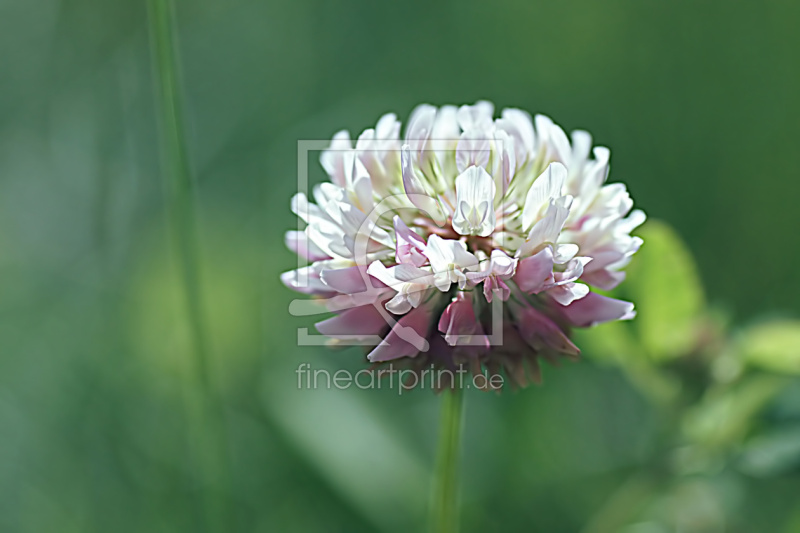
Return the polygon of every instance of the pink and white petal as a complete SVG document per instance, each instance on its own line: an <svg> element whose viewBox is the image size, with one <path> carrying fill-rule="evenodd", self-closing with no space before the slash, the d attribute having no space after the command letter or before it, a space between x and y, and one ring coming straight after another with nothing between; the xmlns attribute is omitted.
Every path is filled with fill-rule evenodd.
<svg viewBox="0 0 800 533"><path fill-rule="evenodd" d="M320 267L317 263L302 268L282 273L280 277L282 282L290 289L306 294L325 295L331 295L336 294L328 286L324 284L320 278Z"/></svg>
<svg viewBox="0 0 800 533"><path fill-rule="evenodd" d="M591 262L592 258L588 257L579 257L572 260L566 265L566 269L562 272L555 273L555 279L556 285L562 285L576 281L583 275L585 265Z"/></svg>
<svg viewBox="0 0 800 533"><path fill-rule="evenodd" d="M390 312L396 315L403 315L409 312L413 308L415 307L408 294L403 292L399 292L385 304L385 308Z"/></svg>
<svg viewBox="0 0 800 533"><path fill-rule="evenodd" d="M409 228L398 215L393 218L396 240L396 258L399 263L405 263L420 267L427 263L427 258L422 253L425 249L426 245L425 241L416 233Z"/></svg>
<svg viewBox="0 0 800 533"><path fill-rule="evenodd" d="M285 236L285 243L288 248L298 255L312 262L330 259L332 258L312 241L304 231L291 230L287 232Z"/></svg>
<svg viewBox="0 0 800 533"><path fill-rule="evenodd" d="M341 293L348 294L354 294L368 291L385 289L387 286L369 275L365 266L352 266L338 269L328 269L322 270L320 276L322 281L329 287Z"/></svg>
<svg viewBox="0 0 800 533"><path fill-rule="evenodd" d="M504 251L497 249L492 250L490 258L491 262L491 272L502 279L509 279L514 275L518 263L518 259L508 256Z"/></svg>
<svg viewBox="0 0 800 533"><path fill-rule="evenodd" d="M579 283L567 283L562 285L557 285L547 290L547 294L551 296L556 301L563 306L568 306L581 299L586 297L590 292L589 286Z"/></svg>

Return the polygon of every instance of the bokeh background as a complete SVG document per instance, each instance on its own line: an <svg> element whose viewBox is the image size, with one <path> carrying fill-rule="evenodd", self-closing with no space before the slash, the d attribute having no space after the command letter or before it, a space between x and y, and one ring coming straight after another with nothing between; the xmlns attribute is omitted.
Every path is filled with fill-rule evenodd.
<svg viewBox="0 0 800 533"><path fill-rule="evenodd" d="M470 103L481 98L550 115L567 130L583 128L612 150L612 180L626 182L639 207L675 229L652 225L654 246L631 277L643 323L583 336L584 360L546 372L544 385L500 396L468 393L463 466L463 524L465 531L800 532L800 389L795 378L798 345L789 325L798 318L800 197L800 32L800 3L792 1L723 2L452 0L403 2L206 0L176 0L189 153L197 190L203 296L221 424L214 436L192 424L192 355L167 225L145 1L0 0L0 532L168 532L213 530L213 513L225 517L223 531L421 531L436 437L438 401L428 390L398 397L397 391L297 391L294 371L302 361L333 369L363 367L363 353L296 346L296 328L312 322L287 313L292 295L277 278L297 261L283 246L283 232L297 225L287 206L296 188L297 139L326 139L341 128L358 133L390 110L405 118L416 103ZM223 468L199 469L193 449L222 440ZM686 296L669 309L673 281ZM323 173L311 159L313 180Z"/></svg>

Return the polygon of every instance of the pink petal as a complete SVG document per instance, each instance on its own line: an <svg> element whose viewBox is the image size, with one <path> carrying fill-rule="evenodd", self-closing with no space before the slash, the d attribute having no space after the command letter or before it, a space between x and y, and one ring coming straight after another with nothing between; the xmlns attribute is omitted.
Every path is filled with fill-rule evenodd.
<svg viewBox="0 0 800 533"><path fill-rule="evenodd" d="M579 327L588 327L614 320L625 320L633 318L635 314L633 303L618 300L590 292L586 297L577 300L566 306L559 306L561 312L568 321Z"/></svg>
<svg viewBox="0 0 800 533"><path fill-rule="evenodd" d="M546 247L535 255L521 260L518 263L514 280L523 291L527 293L538 293L546 287L554 282L553 271L553 255L551 247Z"/></svg>
<svg viewBox="0 0 800 533"><path fill-rule="evenodd" d="M570 340L557 324L544 314L532 307L525 307L517 313L518 325L517 329L524 340L533 348L538 351L549 348L561 353L577 355L581 352Z"/></svg>
<svg viewBox="0 0 800 533"><path fill-rule="evenodd" d="M426 245L425 241L405 224L399 216L394 216L394 226L396 238L396 255L398 263L407 263L415 266L420 267L426 263L428 259L420 253L425 249Z"/></svg>
<svg viewBox="0 0 800 533"><path fill-rule="evenodd" d="M510 289L502 279L495 276L491 276L484 281L484 287L483 291L487 302L491 303L492 302L495 291L499 291L499 296L502 301L507 301L511 293Z"/></svg>
<svg viewBox="0 0 800 533"><path fill-rule="evenodd" d="M378 335L389 326L374 305L366 305L359 307L349 309L333 317L315 324L317 329L322 334L335 338L347 337L347 336L359 338L367 337L373 335Z"/></svg>
<svg viewBox="0 0 800 533"><path fill-rule="evenodd" d="M422 305L402 316L385 338L367 357L370 362L379 362L391 360L403 357L414 357L421 351L427 351L429 347L426 338L431 325L432 312L429 306Z"/></svg>
<svg viewBox="0 0 800 533"><path fill-rule="evenodd" d="M626 273L622 271L610 271L603 269L583 274L581 281L604 290L611 290L618 286L626 278Z"/></svg>
<svg viewBox="0 0 800 533"><path fill-rule="evenodd" d="M463 293L460 293L455 300L450 303L444 311L440 319L438 326L439 331L445 334L445 339L450 346L463 345L472 345L479 343L489 346L488 340L483 333L482 328L476 318L471 298ZM473 340L472 336L478 336Z"/></svg>

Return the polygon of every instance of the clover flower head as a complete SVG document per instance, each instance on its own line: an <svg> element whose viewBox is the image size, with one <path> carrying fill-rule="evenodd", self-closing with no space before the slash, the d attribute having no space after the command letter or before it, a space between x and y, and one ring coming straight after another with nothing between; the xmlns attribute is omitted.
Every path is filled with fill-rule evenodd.
<svg viewBox="0 0 800 533"><path fill-rule="evenodd" d="M304 231L289 231L286 245L310 262L308 266L282 274L282 281L291 288L314 296L336 315L317 324L318 331L334 340L375 340L367 358L374 363L392 362L416 370L432 365L451 369L464 366L474 372L503 370L517 386L540 379L539 360L557 361L560 356L575 357L580 352L570 339L571 328L634 317L633 304L600 295L591 288L611 290L625 279L624 268L643 242L630 233L646 219L644 213L636 209L623 183L607 184L610 152L606 147L593 147L589 133L575 130L570 137L548 117L505 108L496 119L492 103L481 101L473 105L437 107L422 105L413 110L401 139L401 124L393 113L382 116L374 129L367 129L353 143L347 132L338 132L320 160L330 180L313 189L314 204L302 192L292 199L292 209L306 224Z"/></svg>

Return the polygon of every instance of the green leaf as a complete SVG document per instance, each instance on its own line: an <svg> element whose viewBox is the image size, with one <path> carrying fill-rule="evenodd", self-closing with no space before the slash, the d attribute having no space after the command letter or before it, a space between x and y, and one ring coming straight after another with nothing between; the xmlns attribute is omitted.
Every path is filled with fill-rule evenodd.
<svg viewBox="0 0 800 533"><path fill-rule="evenodd" d="M657 360L674 358L686 354L695 346L699 330L698 324L705 305L702 286L693 257L677 233L664 222L650 220L638 233L644 239L644 244L629 268L628 280L625 285L626 292L637 307L638 312L635 324L639 330L641 343L648 353Z"/></svg>
<svg viewBox="0 0 800 533"><path fill-rule="evenodd" d="M738 345L738 352L745 362L756 367L776 372L796 375L800 375L800 321L794 320L783 320L761 324L750 328L743 333Z"/></svg>

